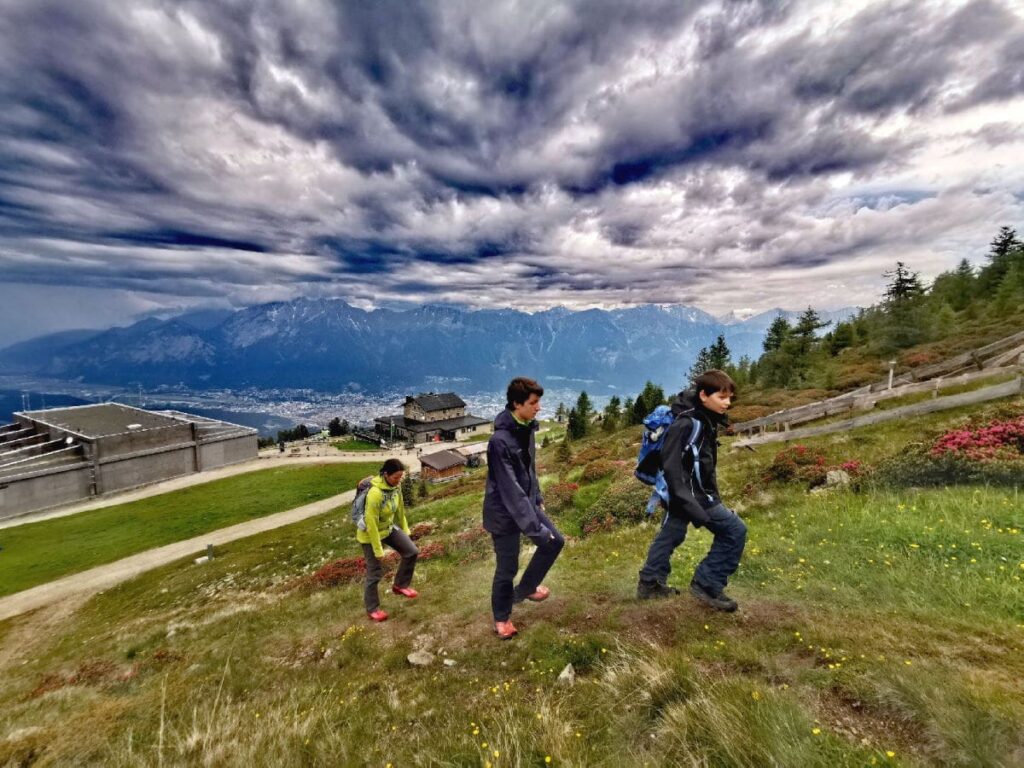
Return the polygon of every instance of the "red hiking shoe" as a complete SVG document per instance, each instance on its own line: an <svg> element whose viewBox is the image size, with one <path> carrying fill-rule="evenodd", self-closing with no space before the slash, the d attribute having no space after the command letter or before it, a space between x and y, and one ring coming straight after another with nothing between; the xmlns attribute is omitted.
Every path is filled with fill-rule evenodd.
<svg viewBox="0 0 1024 768"><path fill-rule="evenodd" d="M410 587L403 587L393 586L391 591L395 594L400 595L410 599L418 597L418 592Z"/></svg>
<svg viewBox="0 0 1024 768"><path fill-rule="evenodd" d="M388 613L379 608L378 609L367 614L370 619L375 622L382 622L388 619Z"/></svg>
<svg viewBox="0 0 1024 768"><path fill-rule="evenodd" d="M516 635L518 632L510 620L505 622L496 621L494 625L495 631L498 635L500 639L505 640L510 639Z"/></svg>
<svg viewBox="0 0 1024 768"><path fill-rule="evenodd" d="M540 584L535 592L534 592L524 598L533 602L540 602L546 599L550 596L550 589Z"/></svg>

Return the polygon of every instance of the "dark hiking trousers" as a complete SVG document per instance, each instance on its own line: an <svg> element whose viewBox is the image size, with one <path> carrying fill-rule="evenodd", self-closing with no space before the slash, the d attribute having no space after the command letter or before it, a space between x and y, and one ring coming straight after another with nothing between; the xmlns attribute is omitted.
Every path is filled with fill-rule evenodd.
<svg viewBox="0 0 1024 768"><path fill-rule="evenodd" d="M745 546L747 527L737 514L720 504L708 510L709 519L705 526L713 535L713 543L707 555L695 570L693 580L715 595L726 586L729 578L737 569ZM682 544L686 537L688 523L680 518L666 514L661 527L650 547L646 561L640 572L640 580L665 584L671 571L670 559L675 549Z"/></svg>
<svg viewBox="0 0 1024 768"><path fill-rule="evenodd" d="M408 587L411 583L419 551L416 545L405 532L398 528L393 528L389 534L380 540L396 551L402 557L393 584L398 587ZM375 611L380 605L378 586L383 574L383 565L374 553L372 545L362 544L366 566L366 579L364 591L364 604L367 612Z"/></svg>
<svg viewBox="0 0 1024 768"><path fill-rule="evenodd" d="M496 566L492 587L492 610L495 621L508 621L511 615L513 604L534 593L557 558L565 543L564 538L547 516L538 510L538 518L554 534L530 539L537 547L518 584L513 586L515 577L518 571L521 539L522 534L518 532L502 535L491 534L496 556Z"/></svg>

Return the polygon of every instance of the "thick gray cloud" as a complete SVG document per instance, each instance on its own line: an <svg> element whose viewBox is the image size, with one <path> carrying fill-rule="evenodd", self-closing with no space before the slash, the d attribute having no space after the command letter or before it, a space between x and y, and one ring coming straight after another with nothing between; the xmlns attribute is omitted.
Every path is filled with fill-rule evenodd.
<svg viewBox="0 0 1024 768"><path fill-rule="evenodd" d="M824 307L875 300L884 271L899 257L930 277L965 256L978 260L999 224L1021 225L1024 177L1010 158L1024 149L1024 22L1021 7L998 1L837 4L821 2L502 2L225 2L0 0L0 282L16 286L62 286L117 303L129 315L185 306L243 304L302 295L337 295L362 304L439 301L532 308L679 301L711 310L804 306L811 295ZM31 334L32 312L0 310L0 344ZM98 316L87 309L67 324L90 325Z"/></svg>

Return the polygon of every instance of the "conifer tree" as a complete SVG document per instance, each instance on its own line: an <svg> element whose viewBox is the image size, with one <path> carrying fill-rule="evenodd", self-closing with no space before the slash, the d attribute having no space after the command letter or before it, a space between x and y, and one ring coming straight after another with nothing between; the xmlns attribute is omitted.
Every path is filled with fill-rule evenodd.
<svg viewBox="0 0 1024 768"><path fill-rule="evenodd" d="M610 399L603 412L602 430L606 432L612 432L618 428L621 418L621 402L617 395L613 395Z"/></svg>
<svg viewBox="0 0 1024 768"><path fill-rule="evenodd" d="M403 502L406 508L411 508L415 505L414 496L414 489L411 476L406 472L403 476L401 483L401 490Z"/></svg>
<svg viewBox="0 0 1024 768"><path fill-rule="evenodd" d="M563 467L567 467L572 458L572 450L569 441L568 431L563 440L560 442L556 452L556 461Z"/></svg>
<svg viewBox="0 0 1024 768"><path fill-rule="evenodd" d="M634 416L633 412L634 406L634 402L631 397L627 397L623 403L622 409L623 411L623 418L628 426L638 423L634 421Z"/></svg>
<svg viewBox="0 0 1024 768"><path fill-rule="evenodd" d="M790 324L784 315L780 314L773 320L768 329L763 344L763 348L764 352L772 352L779 349L789 336L792 330Z"/></svg>
<svg viewBox="0 0 1024 768"><path fill-rule="evenodd" d="M573 435L575 440L584 437L590 431L591 427L594 410L586 391L582 391L578 397L576 405L574 409L577 415L577 434Z"/></svg>
<svg viewBox="0 0 1024 768"><path fill-rule="evenodd" d="M920 312L925 291L916 272L912 272L906 268L903 262L898 262L895 271L883 273L892 280L886 287L883 309L885 316L885 335L889 348L893 350L906 348L921 341L925 335L925 316Z"/></svg>
<svg viewBox="0 0 1024 768"><path fill-rule="evenodd" d="M731 365L731 353L726 343L723 335L719 335L714 343L709 349L709 356L711 365L711 369L723 370Z"/></svg>
<svg viewBox="0 0 1024 768"><path fill-rule="evenodd" d="M691 382L705 372L714 368L712 353L710 348L706 347L702 347L699 351L695 360L687 373L687 381Z"/></svg>

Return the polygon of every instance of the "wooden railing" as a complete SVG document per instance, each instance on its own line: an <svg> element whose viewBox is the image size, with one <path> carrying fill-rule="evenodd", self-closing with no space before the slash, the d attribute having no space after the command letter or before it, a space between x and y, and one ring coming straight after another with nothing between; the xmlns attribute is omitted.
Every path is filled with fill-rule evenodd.
<svg viewBox="0 0 1024 768"><path fill-rule="evenodd" d="M1015 372L1024 366L1024 330L979 348L936 363L918 367L894 378L892 388L887 379L842 395L790 409L781 410L766 416L733 425L732 430L737 434L757 432L762 434L772 427L788 431L794 426L830 416L873 408L877 402L926 391L938 391L972 382Z"/></svg>
<svg viewBox="0 0 1024 768"><path fill-rule="evenodd" d="M819 426L760 434L734 442L731 448L751 447L766 443L802 439L861 427L901 418L916 416L1012 396L1024 393L1024 377L1018 376L1010 381L965 393L931 399L924 402L864 415L841 421Z"/></svg>

